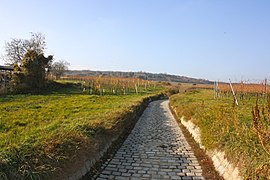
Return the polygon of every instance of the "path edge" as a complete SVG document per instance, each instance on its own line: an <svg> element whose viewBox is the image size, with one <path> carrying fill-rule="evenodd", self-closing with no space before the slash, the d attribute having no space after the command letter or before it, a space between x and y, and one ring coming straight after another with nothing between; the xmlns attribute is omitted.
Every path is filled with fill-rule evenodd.
<svg viewBox="0 0 270 180"><path fill-rule="evenodd" d="M217 149L212 150L208 150L202 145L200 135L200 128L190 121L185 120L184 117L178 117L176 113L176 109L174 109L170 104L170 107L171 111L177 120L177 121L180 125L181 128L188 133L188 136L197 144L197 148L204 152L205 155L211 160L212 164L213 167L222 179L229 180L240 180L245 179L239 175L239 171L237 167L232 164L226 159L225 154L224 152Z"/></svg>
<svg viewBox="0 0 270 180"><path fill-rule="evenodd" d="M144 98L139 104L134 107L132 111L125 114L122 123L123 128L120 130L121 132L114 136L107 136L104 141L104 143L99 145L100 147L104 147L99 151L95 152L96 153L91 156L95 158L89 158L84 162L82 167L78 168L78 170L74 173L68 177L68 180L77 180L79 179L84 180L95 179L102 170L102 164L103 164L110 160L126 139L149 104L153 101L159 100L162 99L168 99L168 97L162 93L155 95ZM117 130L119 130L118 127Z"/></svg>
<svg viewBox="0 0 270 180"><path fill-rule="evenodd" d="M200 144L196 142L193 135L192 134L182 123L176 113L176 112L169 102L169 107L171 112L174 117L175 121L176 120L188 143L191 147L194 153L194 154L198 161L200 166L201 166L203 172L202 173L203 177L208 180L224 180L223 176L221 176L215 167L213 162L212 160L203 148L201 148Z"/></svg>

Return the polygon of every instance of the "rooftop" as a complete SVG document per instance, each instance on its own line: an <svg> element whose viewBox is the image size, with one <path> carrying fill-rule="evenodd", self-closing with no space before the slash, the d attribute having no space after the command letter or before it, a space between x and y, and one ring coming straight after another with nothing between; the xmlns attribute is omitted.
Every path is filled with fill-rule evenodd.
<svg viewBox="0 0 270 180"><path fill-rule="evenodd" d="M1 66L0 64L0 70L11 71L13 71L13 67L11 66Z"/></svg>

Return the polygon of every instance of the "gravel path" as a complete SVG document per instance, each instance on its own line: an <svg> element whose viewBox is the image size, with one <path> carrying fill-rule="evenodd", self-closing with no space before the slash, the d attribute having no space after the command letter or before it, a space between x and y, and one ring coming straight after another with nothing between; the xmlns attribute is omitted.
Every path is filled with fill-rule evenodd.
<svg viewBox="0 0 270 180"><path fill-rule="evenodd" d="M204 179L202 176L202 170L194 154L186 140L182 132L169 109L168 100L159 100L151 103L147 109L146 109L129 136L115 155L112 160L105 164L103 170L97 179L99 180L108 179L166 179Z"/></svg>

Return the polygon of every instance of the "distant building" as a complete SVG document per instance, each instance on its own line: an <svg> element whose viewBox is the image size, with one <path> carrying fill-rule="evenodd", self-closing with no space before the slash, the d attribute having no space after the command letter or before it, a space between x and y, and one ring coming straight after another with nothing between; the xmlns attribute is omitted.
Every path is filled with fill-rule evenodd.
<svg viewBox="0 0 270 180"><path fill-rule="evenodd" d="M0 72L7 71L13 71L14 68L11 66L1 66L0 64Z"/></svg>

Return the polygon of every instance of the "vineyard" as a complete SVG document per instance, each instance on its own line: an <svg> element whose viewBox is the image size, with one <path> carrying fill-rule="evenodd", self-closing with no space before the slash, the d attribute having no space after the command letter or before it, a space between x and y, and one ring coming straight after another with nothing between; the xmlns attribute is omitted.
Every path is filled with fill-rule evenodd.
<svg viewBox="0 0 270 180"><path fill-rule="evenodd" d="M255 94L259 93L260 94L266 93L270 93L270 86L266 83L268 82L263 82L258 84L252 83L244 83L243 81L239 83L233 83L232 85L235 92L236 93L242 93L246 94L248 93ZM231 93L230 83L217 83L217 88L219 92L226 93ZM194 85L190 88L193 89L213 89L213 85Z"/></svg>
<svg viewBox="0 0 270 180"><path fill-rule="evenodd" d="M125 95L129 94L136 93L136 94L151 90L156 88L156 82L144 80L136 78L119 78L113 77L81 76L66 76L61 79L67 81L77 81L81 82L81 86L82 90L90 94L99 95Z"/></svg>
<svg viewBox="0 0 270 180"><path fill-rule="evenodd" d="M270 179L270 104L270 87L265 80L258 84L252 83L253 84L243 82L230 84L228 83L216 83L213 85L194 85L185 93L181 95L176 95L171 98L172 105L177 108L177 110L180 116L185 116L185 119L193 119L193 122L199 126L202 132L202 141L207 148L209 149L218 147L225 151L229 159L235 164L241 167L242 175L247 179Z"/></svg>
<svg viewBox="0 0 270 180"><path fill-rule="evenodd" d="M227 83L219 83L215 82L214 85L194 85L189 89L213 89L214 91L214 97L217 98L222 98L224 97L229 98L234 95L235 95L235 101L239 100L243 104L249 101L253 98L255 97L261 99L264 104L267 100L267 98L270 93L270 87L267 83L267 80L264 81L258 84L252 83L245 83L242 81L239 83L231 83L233 84Z"/></svg>
<svg viewBox="0 0 270 180"><path fill-rule="evenodd" d="M243 82L240 83L234 84L233 83L233 88L235 92L242 93L270 93L270 90L269 85L263 84L247 84ZM219 84L219 90L222 92L230 92L231 90L230 86L231 85L227 84L222 83L224 84Z"/></svg>

